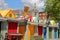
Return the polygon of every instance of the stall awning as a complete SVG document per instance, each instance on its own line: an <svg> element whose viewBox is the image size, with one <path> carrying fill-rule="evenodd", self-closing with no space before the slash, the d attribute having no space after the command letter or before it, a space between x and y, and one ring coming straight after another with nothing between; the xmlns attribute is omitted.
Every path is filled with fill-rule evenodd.
<svg viewBox="0 0 60 40"><path fill-rule="evenodd" d="M7 18L7 21L18 22L18 19L16 18Z"/></svg>
<svg viewBox="0 0 60 40"><path fill-rule="evenodd" d="M24 19L25 20L21 20L17 18L13 19L14 18L9 18L6 20L14 22L18 22L20 26L21 25L26 25L27 23L28 22Z"/></svg>
<svg viewBox="0 0 60 40"><path fill-rule="evenodd" d="M0 21L7 21L7 19L2 17L0 17Z"/></svg>

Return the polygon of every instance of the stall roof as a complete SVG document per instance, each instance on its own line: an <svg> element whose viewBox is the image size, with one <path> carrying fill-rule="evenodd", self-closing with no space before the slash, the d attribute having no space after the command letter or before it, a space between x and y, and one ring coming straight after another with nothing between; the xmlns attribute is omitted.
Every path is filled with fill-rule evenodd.
<svg viewBox="0 0 60 40"><path fill-rule="evenodd" d="M11 18L9 17L13 18L16 18L15 15L11 9L7 10L0 10L0 15L2 15L2 17Z"/></svg>
<svg viewBox="0 0 60 40"><path fill-rule="evenodd" d="M18 18L8 18L0 17L0 21L11 21L15 22L13 21L20 22L24 22L26 20L24 19L22 20Z"/></svg>
<svg viewBox="0 0 60 40"><path fill-rule="evenodd" d="M6 15L10 10L0 10L0 15L1 13L2 17L5 17Z"/></svg>

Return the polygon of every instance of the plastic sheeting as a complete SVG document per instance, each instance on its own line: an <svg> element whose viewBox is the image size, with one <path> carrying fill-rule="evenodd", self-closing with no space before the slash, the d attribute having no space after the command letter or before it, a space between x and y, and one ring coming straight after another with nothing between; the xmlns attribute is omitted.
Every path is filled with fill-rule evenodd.
<svg viewBox="0 0 60 40"><path fill-rule="evenodd" d="M54 28L54 38L58 38L58 32L57 28Z"/></svg>
<svg viewBox="0 0 60 40"><path fill-rule="evenodd" d="M34 36L34 25L28 25L28 28L30 32L31 37L33 34Z"/></svg>
<svg viewBox="0 0 60 40"><path fill-rule="evenodd" d="M48 37L46 35L47 31L46 27L44 27L43 30L43 38L46 39Z"/></svg>
<svg viewBox="0 0 60 40"><path fill-rule="evenodd" d="M8 22L8 33L17 33L17 23L13 22Z"/></svg>
<svg viewBox="0 0 60 40"><path fill-rule="evenodd" d="M33 21L35 22L38 22L38 17L33 17Z"/></svg>
<svg viewBox="0 0 60 40"><path fill-rule="evenodd" d="M26 29L25 26L26 25L19 25L19 33L24 34L25 34Z"/></svg>
<svg viewBox="0 0 60 40"><path fill-rule="evenodd" d="M38 26L38 35L41 36L42 36L42 29L43 27L42 26Z"/></svg>

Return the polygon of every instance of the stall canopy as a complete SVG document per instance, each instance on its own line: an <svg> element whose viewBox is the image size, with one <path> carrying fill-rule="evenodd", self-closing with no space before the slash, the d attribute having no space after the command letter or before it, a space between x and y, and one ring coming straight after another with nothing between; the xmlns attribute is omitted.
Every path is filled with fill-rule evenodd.
<svg viewBox="0 0 60 40"><path fill-rule="evenodd" d="M0 16L7 18L15 18L15 16L12 10L0 10Z"/></svg>

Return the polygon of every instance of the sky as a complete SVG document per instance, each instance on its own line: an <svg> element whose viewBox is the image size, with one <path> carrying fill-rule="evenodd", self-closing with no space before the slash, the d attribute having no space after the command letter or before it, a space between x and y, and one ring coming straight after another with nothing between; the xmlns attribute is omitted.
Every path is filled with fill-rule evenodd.
<svg viewBox="0 0 60 40"><path fill-rule="evenodd" d="M16 9L23 9L23 5L22 0L5 0L5 1L8 5L9 8Z"/></svg>
<svg viewBox="0 0 60 40"><path fill-rule="evenodd" d="M7 8L16 9L22 9L20 10L24 9L24 5L29 5L27 6L33 7L33 6L35 2L38 9L39 10L41 11L43 7L44 9L44 0L2 0L4 1L4 5L5 4L9 7Z"/></svg>

